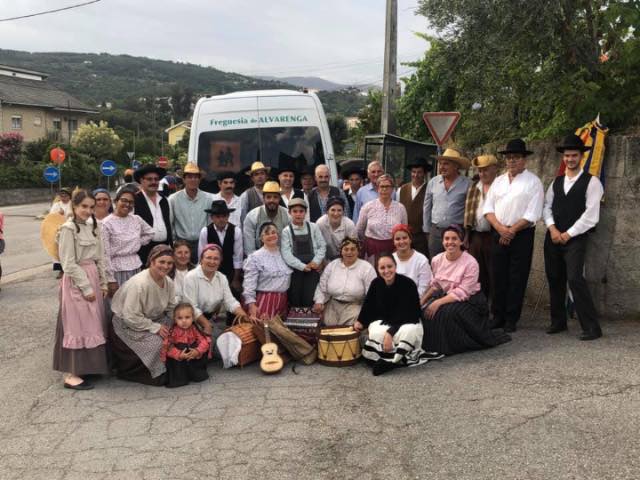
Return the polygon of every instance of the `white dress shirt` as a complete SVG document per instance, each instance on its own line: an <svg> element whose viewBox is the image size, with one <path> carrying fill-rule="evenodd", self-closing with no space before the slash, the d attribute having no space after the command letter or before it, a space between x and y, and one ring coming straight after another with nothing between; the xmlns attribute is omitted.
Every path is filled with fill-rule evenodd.
<svg viewBox="0 0 640 480"><path fill-rule="evenodd" d="M412 200L415 200L415 198L423 187L426 185L426 182L422 182L424 183L418 187L415 187L412 183L411 186L411 196ZM397 194L399 198L399 194L400 196L399 189L398 188Z"/></svg>
<svg viewBox="0 0 640 480"><path fill-rule="evenodd" d="M544 190L540 179L534 174L525 169L524 171L511 180L508 173L498 176L492 184L485 199L483 214L494 213L498 221L509 228L523 218L534 225L541 218L544 200Z"/></svg>
<svg viewBox="0 0 640 480"><path fill-rule="evenodd" d="M162 213L160 202L162 198L158 193L155 197L155 202L149 198L144 190L140 190L144 197L153 216L153 223L154 235L151 241L158 242L163 242L168 240L167 230Z"/></svg>
<svg viewBox="0 0 640 480"><path fill-rule="evenodd" d="M234 235L233 263L234 269L242 269L243 259L243 243L242 232L239 227L235 226ZM198 251L198 259L208 242L208 234L207 227L204 227L201 231L199 236ZM224 240L228 227L228 223L223 230L218 230L218 228L214 226L214 228L220 240L221 248L224 244Z"/></svg>
<svg viewBox="0 0 640 480"><path fill-rule="evenodd" d="M600 207L600 203L604 192L603 187L598 177L592 176L587 187L586 196L586 208L581 217L566 231L571 237L575 237L584 233L596 226L599 221ZM554 198L553 181L548 189L546 194L543 215L545 223L548 227L555 224L552 212L552 206ZM572 178L565 175L563 185L564 193L567 194L581 176L583 172L582 171Z"/></svg>

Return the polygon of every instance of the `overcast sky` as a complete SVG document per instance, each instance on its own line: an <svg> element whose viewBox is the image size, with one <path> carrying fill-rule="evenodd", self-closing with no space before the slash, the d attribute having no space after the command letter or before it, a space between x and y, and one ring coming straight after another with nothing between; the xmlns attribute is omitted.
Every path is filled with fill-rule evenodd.
<svg viewBox="0 0 640 480"><path fill-rule="evenodd" d="M0 48L44 52L56 51L103 52L191 62L245 74L284 76L318 76L341 83L376 83L381 81L384 43L385 0L172 0L102 0L98 3L71 10L36 17L0 23ZM425 18L413 14L418 0L398 0L398 55L400 61L413 60L421 56L428 44L415 36L413 32L424 32L427 28ZM84 2L84 0L0 0L0 19L34 13ZM408 71L408 67L399 65L399 74Z"/></svg>

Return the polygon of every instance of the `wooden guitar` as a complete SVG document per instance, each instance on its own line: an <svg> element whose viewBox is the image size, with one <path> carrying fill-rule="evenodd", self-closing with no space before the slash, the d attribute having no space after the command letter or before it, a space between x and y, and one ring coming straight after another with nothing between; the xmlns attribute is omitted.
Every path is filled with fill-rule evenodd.
<svg viewBox="0 0 640 480"><path fill-rule="evenodd" d="M270 374L278 373L283 367L284 363L282 359L278 354L278 348L275 343L271 342L268 323L265 321L264 325L266 342L261 346L262 358L260 362L260 367L263 373Z"/></svg>

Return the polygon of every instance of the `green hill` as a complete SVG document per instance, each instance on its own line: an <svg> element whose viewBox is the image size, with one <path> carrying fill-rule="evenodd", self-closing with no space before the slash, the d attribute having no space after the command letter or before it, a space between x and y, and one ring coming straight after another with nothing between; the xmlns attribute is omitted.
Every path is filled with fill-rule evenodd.
<svg viewBox="0 0 640 480"><path fill-rule="evenodd" d="M71 53L63 52L34 53L0 49L0 63L42 72L49 74L49 82L90 105L97 106L109 101L115 107L126 108L128 99L149 98L171 96L177 89L190 90L196 97L207 94L214 95L243 90L270 89L278 88L299 89L289 84L275 80L266 80L222 71L212 67L204 67L199 65L124 55ZM364 99L356 91L347 90L339 92L321 92L320 96L328 113L338 113L344 115L355 115L364 104Z"/></svg>

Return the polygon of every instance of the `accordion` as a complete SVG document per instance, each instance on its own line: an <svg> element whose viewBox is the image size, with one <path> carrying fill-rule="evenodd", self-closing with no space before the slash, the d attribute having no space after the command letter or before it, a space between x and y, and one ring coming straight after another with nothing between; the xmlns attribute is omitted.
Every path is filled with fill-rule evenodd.
<svg viewBox="0 0 640 480"><path fill-rule="evenodd" d="M321 316L312 311L312 309L308 307L291 307L288 311L287 317L284 324L287 328L301 337L313 346L317 345L318 341Z"/></svg>

